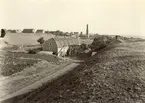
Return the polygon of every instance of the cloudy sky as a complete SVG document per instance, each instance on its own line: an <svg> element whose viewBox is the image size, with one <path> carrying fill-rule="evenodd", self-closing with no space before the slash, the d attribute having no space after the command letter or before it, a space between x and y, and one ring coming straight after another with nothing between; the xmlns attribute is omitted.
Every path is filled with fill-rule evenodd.
<svg viewBox="0 0 145 103"><path fill-rule="evenodd" d="M85 28L86 24L89 24L89 30L91 33L110 34L131 35L140 36L144 36L145 34L145 0L0 0L0 28L22 29L25 28L35 28L35 29L39 28L51 30L74 31L76 31L81 32L81 31L85 32Z"/></svg>

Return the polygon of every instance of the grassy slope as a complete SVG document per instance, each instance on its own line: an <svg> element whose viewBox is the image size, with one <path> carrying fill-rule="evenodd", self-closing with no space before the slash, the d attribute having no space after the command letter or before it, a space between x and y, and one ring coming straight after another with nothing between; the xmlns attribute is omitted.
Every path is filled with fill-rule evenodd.
<svg viewBox="0 0 145 103"><path fill-rule="evenodd" d="M74 71L69 73L58 80L54 81L54 83L50 84L47 85L42 88L38 89L38 90L16 99L12 102L16 103L16 101L20 103L59 103L57 102L64 103L93 103L91 102L98 103L144 103L145 101L145 42L141 42L143 43L138 43L122 44L112 47L114 48L109 48L100 52L96 55L89 59L86 63L81 65L74 70Z"/></svg>

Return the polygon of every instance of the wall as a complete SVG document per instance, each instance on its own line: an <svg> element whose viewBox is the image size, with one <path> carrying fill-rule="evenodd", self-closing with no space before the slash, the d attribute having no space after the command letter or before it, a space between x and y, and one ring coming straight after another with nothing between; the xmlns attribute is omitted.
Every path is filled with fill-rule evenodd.
<svg viewBox="0 0 145 103"><path fill-rule="evenodd" d="M50 39L46 41L43 45L43 50L45 51L49 51L56 52L57 54L58 49L57 51L57 46L55 41L53 40L55 39Z"/></svg>
<svg viewBox="0 0 145 103"><path fill-rule="evenodd" d="M58 56L65 56L67 52L67 51L69 48L69 46L65 46L67 47L59 48L58 49Z"/></svg>

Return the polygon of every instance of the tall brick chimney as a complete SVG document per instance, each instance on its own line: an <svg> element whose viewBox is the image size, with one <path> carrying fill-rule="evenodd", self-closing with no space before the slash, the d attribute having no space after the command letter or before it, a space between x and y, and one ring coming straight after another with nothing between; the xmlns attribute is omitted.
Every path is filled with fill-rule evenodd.
<svg viewBox="0 0 145 103"><path fill-rule="evenodd" d="M88 23L86 26L86 35L88 39L89 37L89 32Z"/></svg>

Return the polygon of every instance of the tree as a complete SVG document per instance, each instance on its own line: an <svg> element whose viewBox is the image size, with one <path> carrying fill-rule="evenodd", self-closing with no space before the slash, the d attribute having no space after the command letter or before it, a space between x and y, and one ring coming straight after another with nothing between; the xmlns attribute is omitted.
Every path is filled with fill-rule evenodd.
<svg viewBox="0 0 145 103"><path fill-rule="evenodd" d="M36 41L39 42L41 44L43 44L45 42L43 37L40 38Z"/></svg>
<svg viewBox="0 0 145 103"><path fill-rule="evenodd" d="M4 38L4 37L6 33L7 32L3 29L1 29L1 37Z"/></svg>
<svg viewBox="0 0 145 103"><path fill-rule="evenodd" d="M87 49L87 45L85 44L81 44L80 47L82 50L86 50Z"/></svg>

